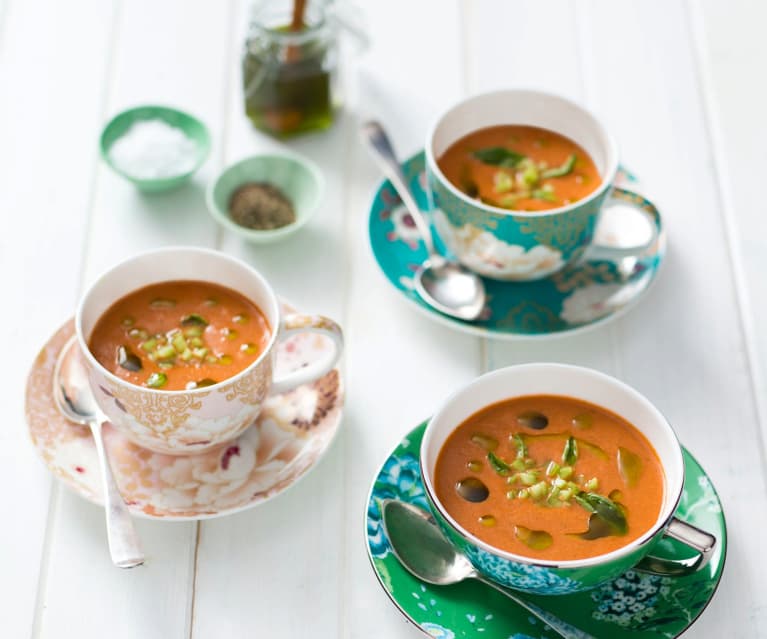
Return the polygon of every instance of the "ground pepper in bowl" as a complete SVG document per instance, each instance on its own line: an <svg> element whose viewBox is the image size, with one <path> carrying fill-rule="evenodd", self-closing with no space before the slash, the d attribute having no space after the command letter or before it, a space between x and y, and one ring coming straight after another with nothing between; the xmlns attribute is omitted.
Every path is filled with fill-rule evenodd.
<svg viewBox="0 0 767 639"><path fill-rule="evenodd" d="M295 211L292 203L282 190L272 184L264 182L249 182L238 187L231 196L228 207L230 216L237 224L246 228L258 230L267 230L280 228L293 223L296 219Z"/></svg>

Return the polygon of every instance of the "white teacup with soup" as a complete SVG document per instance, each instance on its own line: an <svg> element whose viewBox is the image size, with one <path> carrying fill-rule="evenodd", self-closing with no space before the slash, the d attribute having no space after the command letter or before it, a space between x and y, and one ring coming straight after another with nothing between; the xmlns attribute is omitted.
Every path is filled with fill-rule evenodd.
<svg viewBox="0 0 767 639"><path fill-rule="evenodd" d="M283 392L321 377L333 368L342 351L342 331L335 322L321 316L298 314L282 315L277 298L266 280L247 264L218 252L197 248L169 248L142 254L118 264L99 278L83 296L75 318L76 332L96 400L110 421L137 444L158 452L174 454L198 453L220 445L239 435L254 422L269 392ZM290 335L302 332L317 332L333 340L335 347L331 358L277 379L272 378L276 344Z"/></svg>
<svg viewBox="0 0 767 639"><path fill-rule="evenodd" d="M601 253L600 258L615 259L640 253L654 242L657 231L646 212L654 206L639 194L614 186L618 165L617 145L602 123L585 108L565 98L538 91L511 89L471 96L455 104L439 116L427 136L425 152L429 187L437 208L432 215L435 228L446 248L465 266L488 278L511 281L537 280L552 274L583 257L587 250ZM640 246L622 247L599 247L593 240L603 207L619 203L631 215L641 215L647 223L649 239Z"/></svg>
<svg viewBox="0 0 767 639"><path fill-rule="evenodd" d="M428 500L436 519L450 541L469 558L480 573L504 585L539 594L564 594L591 588L633 567L663 574L685 574L705 567L716 541L711 535L675 518L674 514L684 487L684 464L681 449L673 430L661 413L645 398L626 385L597 371L566 365L541 363L508 367L484 375L448 399L429 422L421 444L421 469ZM652 548L666 535L693 547L697 554L693 560L651 557Z"/></svg>

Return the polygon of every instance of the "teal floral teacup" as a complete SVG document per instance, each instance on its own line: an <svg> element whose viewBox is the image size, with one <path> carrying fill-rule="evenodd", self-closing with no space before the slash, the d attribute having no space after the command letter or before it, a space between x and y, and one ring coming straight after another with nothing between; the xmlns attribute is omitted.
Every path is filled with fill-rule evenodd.
<svg viewBox="0 0 767 639"><path fill-rule="evenodd" d="M661 575L682 575L697 571L706 565L716 545L716 537L676 518L674 514L682 494L684 477L684 464L681 448L673 430L662 414L643 396L618 380L593 370L561 364L540 363L508 367L484 375L450 397L427 424L420 450L421 473L429 505L435 519L450 542L467 557L479 573L501 585L534 594L567 594L593 588L633 568ZM530 395L556 395L572 397L600 406L622 417L641 431L653 446L659 458L664 476L663 502L654 525L643 534L616 550L590 558L558 561L534 559L495 548L469 532L456 521L438 499L435 489L434 475L437 459L443 444L456 427L473 414L490 405L510 398ZM660 557L652 554L654 546L666 537L676 540L694 551L690 558L678 558L665 552Z"/></svg>
<svg viewBox="0 0 767 639"><path fill-rule="evenodd" d="M562 97L536 91L516 89L481 94L459 102L440 115L427 136L425 151L428 182L436 207L432 223L443 244L464 265L483 276L503 281L527 281L541 279L584 257L588 250L590 259L617 259L642 252L656 240L654 236L641 246L616 248L597 246L594 238L601 211L616 197L623 206L632 206L635 200L647 203L644 198L624 189L612 189L618 168L617 144L596 117L580 106ZM461 191L445 177L437 161L452 144L471 133L489 127L510 124L533 126L549 130L571 139L589 154L602 178L599 186L585 197L568 205L541 211L510 210L490 205Z"/></svg>

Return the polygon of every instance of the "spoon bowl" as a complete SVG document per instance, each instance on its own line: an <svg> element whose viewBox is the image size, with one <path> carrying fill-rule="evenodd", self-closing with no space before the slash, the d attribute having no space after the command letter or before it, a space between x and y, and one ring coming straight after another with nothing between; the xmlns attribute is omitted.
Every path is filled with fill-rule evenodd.
<svg viewBox="0 0 767 639"><path fill-rule="evenodd" d="M88 382L87 375L76 350L76 338L72 337L61 350L55 366L53 380L53 393L57 407L64 417L74 423L90 427L93 436L100 465L105 508L108 541L110 553L113 563L120 568L131 568L144 563L144 558L130 514L116 484L103 443L102 426L106 420L97 404Z"/></svg>
<svg viewBox="0 0 767 639"><path fill-rule="evenodd" d="M467 558L453 547L443 534L430 514L415 506L396 500L384 500L382 508L383 527L394 554L405 569L422 581L439 586L446 586L458 583L466 579L476 579L505 595L560 635L567 639L594 639L592 636L525 600L512 591L488 580L475 570Z"/></svg>
<svg viewBox="0 0 767 639"><path fill-rule="evenodd" d="M458 263L448 260L437 252L432 239L430 226L409 190L392 145L382 125L374 120L363 124L361 128L361 136L368 145L379 165L399 196L414 222L428 253L428 257L419 268L414 278L416 291L423 300L440 312L467 321L473 321L478 319L485 305L486 295L484 283L480 276Z"/></svg>

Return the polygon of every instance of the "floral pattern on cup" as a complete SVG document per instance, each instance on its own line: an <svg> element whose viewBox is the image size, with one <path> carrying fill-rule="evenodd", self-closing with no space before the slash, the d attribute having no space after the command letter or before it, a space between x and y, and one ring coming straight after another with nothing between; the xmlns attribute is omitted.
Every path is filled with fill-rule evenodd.
<svg viewBox="0 0 767 639"><path fill-rule="evenodd" d="M250 508L275 496L300 479L317 463L329 446L339 428L343 401L343 387L339 370L335 369L315 382L300 386L292 391L266 398L261 413L238 438L216 449L193 455L165 455L134 445L119 431L107 424L104 428L104 439L118 485L133 514L146 517L178 520L214 517ZM73 332L72 322L68 322L47 343L34 363L27 382L26 415L32 441L50 471L79 495L96 503L101 503L100 473L94 445L88 429L67 422L58 412L51 394L53 369L60 350ZM330 340L321 335L301 334L290 338L277 347L275 371L284 374L324 359L333 351Z"/></svg>
<svg viewBox="0 0 767 639"><path fill-rule="evenodd" d="M384 557L390 552L390 546L384 532L382 520L381 505L385 499L400 499L403 495L407 496L409 503L413 503L427 510L428 505L425 493L420 479L420 465L416 457L410 453L401 457L393 456L387 460L379 476L375 498L370 500L368 510L367 529L374 557Z"/></svg>
<svg viewBox="0 0 767 639"><path fill-rule="evenodd" d="M530 597L530 601L559 618L567 621L593 636L615 639L672 639L691 625L711 598L722 573L726 541L721 505L710 481L695 460L685 452L686 479L682 498L677 514L690 522L715 532L722 545L704 572L684 577L657 577L630 570L595 589L568 595ZM389 545L379 525L375 525L376 511L372 506L376 501L391 498L412 502L423 509L423 488L410 482L425 423L412 430L387 458L374 481L369 498L367 516L367 544L374 571L392 601L422 632L435 637L482 637L486 639L543 639L552 635L539 621L488 586L472 581L449 587L431 586L420 581L403 569L392 553L382 550Z"/></svg>
<svg viewBox="0 0 767 639"><path fill-rule="evenodd" d="M522 277L537 278L544 277L561 269L563 265L562 253L543 244L539 244L529 249L521 245L508 243L499 239L489 231L468 223L460 227L453 226L441 210L436 210L433 215L434 224L450 251L460 257L462 263L479 274L496 279L504 280Z"/></svg>

